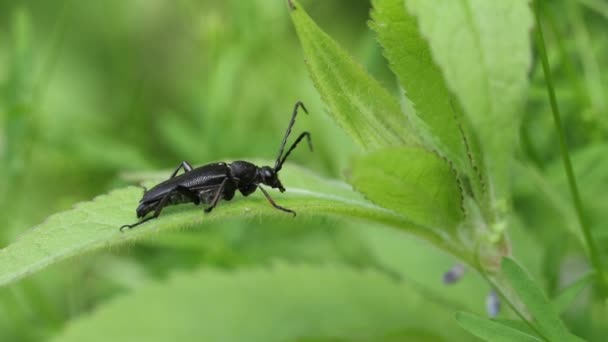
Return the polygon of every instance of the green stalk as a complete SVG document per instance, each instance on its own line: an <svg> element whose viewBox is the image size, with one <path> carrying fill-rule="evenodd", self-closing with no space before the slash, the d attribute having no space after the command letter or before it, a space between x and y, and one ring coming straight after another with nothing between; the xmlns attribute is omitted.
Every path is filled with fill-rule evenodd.
<svg viewBox="0 0 608 342"><path fill-rule="evenodd" d="M570 190L577 215L578 220L582 230L592 264L598 275L598 283L601 296L605 297L607 292L606 281L600 256L587 221L583 213L583 208L572 166L565 138L562 124L554 90L552 77L548 60L542 28L540 20L538 3L536 0L534 11L536 22L537 42L539 55L541 60L546 81L548 94L552 110L554 121L558 134L560 149L564 166L567 176Z"/></svg>

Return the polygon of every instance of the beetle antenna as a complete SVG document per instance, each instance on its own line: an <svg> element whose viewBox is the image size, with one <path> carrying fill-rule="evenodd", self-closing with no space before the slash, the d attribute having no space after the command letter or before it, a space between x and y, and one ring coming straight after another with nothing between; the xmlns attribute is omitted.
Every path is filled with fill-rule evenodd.
<svg viewBox="0 0 608 342"><path fill-rule="evenodd" d="M313 147L310 134L310 133L306 131L302 133L301 133L288 150L282 158L278 164L278 166L275 166L275 173L281 170L283 164L286 160L289 155L296 147L304 137L306 137L310 150L313 151Z"/></svg>
<svg viewBox="0 0 608 342"><path fill-rule="evenodd" d="M295 124L295 120L298 113L298 108L301 107L304 111L304 112L308 114L307 109L301 101L297 101L294 106L292 116L285 134L280 147L279 153L276 160L274 170L275 168L275 172L281 169L283 163L286 157L283 156L284 149L288 138L292 130L293 125ZM294 143L287 154L293 150L295 143ZM309 140L310 143L310 137Z"/></svg>

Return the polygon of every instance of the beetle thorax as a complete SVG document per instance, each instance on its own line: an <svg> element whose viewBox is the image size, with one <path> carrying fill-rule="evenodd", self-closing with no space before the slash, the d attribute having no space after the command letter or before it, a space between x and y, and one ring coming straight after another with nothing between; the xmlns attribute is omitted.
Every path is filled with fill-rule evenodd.
<svg viewBox="0 0 608 342"><path fill-rule="evenodd" d="M244 184L255 183L257 176L257 171L259 168L255 165L249 162L243 161L235 161L229 165L231 172L232 176L237 179L239 183Z"/></svg>

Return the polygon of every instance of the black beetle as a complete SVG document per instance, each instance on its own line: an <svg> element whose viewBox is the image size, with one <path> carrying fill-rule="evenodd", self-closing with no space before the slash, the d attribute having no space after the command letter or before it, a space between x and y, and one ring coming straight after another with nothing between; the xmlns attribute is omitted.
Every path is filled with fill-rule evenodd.
<svg viewBox="0 0 608 342"><path fill-rule="evenodd" d="M238 189L243 196L248 196L259 188L273 207L296 216L296 212L276 204L261 184L276 188L284 193L285 189L278 178L278 174L287 158L303 138L307 138L309 146L312 152L312 144L309 131L302 132L283 156L285 146L295 121L300 106L307 114L308 112L303 103L299 101L294 106L293 113L281 145L274 167L267 166L259 167L247 161L237 161L230 163L217 163L209 164L193 169L189 163L184 161L176 168L169 179L160 183L149 190L145 190L136 212L139 222L129 225L120 226L120 231L126 228L132 228L159 216L164 207L182 203L193 202L196 206L202 203L210 205L203 210L208 213L216 206L220 199L231 200ZM178 176L179 169L184 169L184 173ZM144 217L152 211L153 216Z"/></svg>

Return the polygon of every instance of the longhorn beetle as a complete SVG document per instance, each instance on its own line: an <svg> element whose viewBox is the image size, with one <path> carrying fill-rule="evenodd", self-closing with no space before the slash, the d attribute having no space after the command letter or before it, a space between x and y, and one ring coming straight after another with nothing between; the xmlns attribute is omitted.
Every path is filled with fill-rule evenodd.
<svg viewBox="0 0 608 342"><path fill-rule="evenodd" d="M312 152L312 145L310 133L306 131L300 134L284 155L283 153L286 143L296 119L298 108L302 108L307 114L308 112L303 103L298 100L294 107L291 119L281 144L274 167L267 166L259 167L247 161L237 161L230 163L212 163L194 169L187 161L183 161L175 170L170 178L148 190L144 190L144 194L136 210L137 217L141 220L133 224L120 226L120 231L126 228L130 229L158 217L164 207L177 204L191 202L197 205L202 203L210 205L203 210L207 213L212 211L221 199L230 201L238 189L243 196L248 196L259 188L273 207L282 211L296 215L295 211L278 205L261 185L262 184L278 189L283 193L285 189L278 178L278 174L289 155L305 137ZM177 175L180 169L184 169L184 173ZM151 216L145 217L152 212Z"/></svg>

